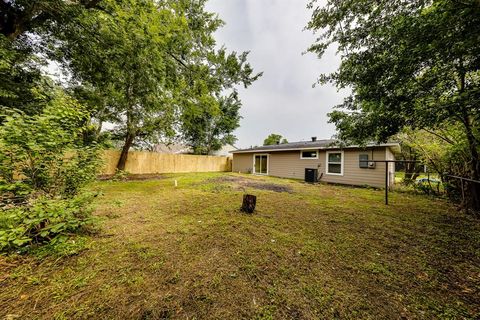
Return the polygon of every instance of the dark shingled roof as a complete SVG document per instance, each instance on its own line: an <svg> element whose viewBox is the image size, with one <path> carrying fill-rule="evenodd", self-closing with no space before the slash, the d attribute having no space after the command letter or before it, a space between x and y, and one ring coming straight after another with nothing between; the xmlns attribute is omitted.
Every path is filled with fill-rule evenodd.
<svg viewBox="0 0 480 320"><path fill-rule="evenodd" d="M334 144L339 141L332 139L322 139L324 140L294 142L282 144L271 145L255 147L250 148L246 149L241 149L230 152L233 153L242 153L255 152L284 151L295 150L318 149L328 149L351 148L357 148L360 146L356 145L341 146ZM383 147L399 147L399 143L392 143L380 144L368 143L365 147L372 147L376 146Z"/></svg>

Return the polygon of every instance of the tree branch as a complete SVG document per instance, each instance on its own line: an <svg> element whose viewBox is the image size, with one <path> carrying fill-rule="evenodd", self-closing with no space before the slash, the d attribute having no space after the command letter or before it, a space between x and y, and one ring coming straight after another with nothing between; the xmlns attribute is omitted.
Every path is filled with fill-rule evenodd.
<svg viewBox="0 0 480 320"><path fill-rule="evenodd" d="M169 52L167 52L169 56L170 56L179 63L185 68L189 70L189 67L180 59L176 57L176 56Z"/></svg>
<svg viewBox="0 0 480 320"><path fill-rule="evenodd" d="M439 134L431 130L423 128L423 130L433 135L434 135L439 138L448 143L453 145L454 144L456 143L450 139Z"/></svg>

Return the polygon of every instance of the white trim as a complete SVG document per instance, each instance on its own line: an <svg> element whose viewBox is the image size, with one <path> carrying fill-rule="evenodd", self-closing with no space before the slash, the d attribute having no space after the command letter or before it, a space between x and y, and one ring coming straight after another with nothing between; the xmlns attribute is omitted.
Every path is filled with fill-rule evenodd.
<svg viewBox="0 0 480 320"><path fill-rule="evenodd" d="M305 150L301 150L299 151L300 153L300 159L308 160L311 159L319 159L319 150L313 150L316 151L316 157L304 157L302 156L303 152L307 151Z"/></svg>
<svg viewBox="0 0 480 320"><path fill-rule="evenodd" d="M263 153L254 153L252 158L253 162L252 174L259 175L268 175L269 173L269 154ZM266 173L256 173L255 170L255 157L257 156L266 156L267 158L267 168Z"/></svg>
<svg viewBox="0 0 480 320"><path fill-rule="evenodd" d="M254 152L261 153L268 152L287 151L310 150L337 150L344 149L359 148L363 149L364 148L387 147L397 147L401 146L397 143L387 143L389 144L372 145L368 145L364 146L354 145L341 147L337 146L327 147L304 147L285 149L251 149L241 150L231 151L229 152L233 154L244 153L250 153Z"/></svg>
<svg viewBox="0 0 480 320"><path fill-rule="evenodd" d="M326 166L325 173L328 175L344 176L344 152L343 150L340 150L336 151L326 151ZM329 168L329 154L334 154L336 153L340 153L341 155L341 163L340 161L341 168L341 172L339 173L330 173L328 172ZM336 164L338 164L337 162Z"/></svg>

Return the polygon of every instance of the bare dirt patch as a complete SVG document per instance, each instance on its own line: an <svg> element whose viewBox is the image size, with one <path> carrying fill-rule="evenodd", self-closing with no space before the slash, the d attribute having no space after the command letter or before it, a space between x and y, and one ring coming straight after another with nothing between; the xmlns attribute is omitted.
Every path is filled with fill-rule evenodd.
<svg viewBox="0 0 480 320"><path fill-rule="evenodd" d="M277 192L284 192L293 193L293 192L292 188L288 186L270 183L263 183L251 182L247 182L243 184L243 186L262 190L265 190Z"/></svg>
<svg viewBox="0 0 480 320"><path fill-rule="evenodd" d="M239 190L243 190L246 188L252 188L256 189L263 190L278 192L282 192L293 193L293 189L290 186L278 184L259 181L242 177L228 176L219 177L217 178L207 180L212 183L220 183L232 185L235 189Z"/></svg>
<svg viewBox="0 0 480 320"><path fill-rule="evenodd" d="M164 179L167 177L166 176L159 174L129 174L119 180L132 181L136 181L155 180L159 180ZM98 175L98 180L110 180L114 179L115 175L100 175L99 177Z"/></svg>

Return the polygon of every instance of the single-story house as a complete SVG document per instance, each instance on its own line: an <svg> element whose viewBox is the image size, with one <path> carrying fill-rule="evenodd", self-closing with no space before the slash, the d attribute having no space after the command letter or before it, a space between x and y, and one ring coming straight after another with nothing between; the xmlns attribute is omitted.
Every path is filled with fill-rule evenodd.
<svg viewBox="0 0 480 320"><path fill-rule="evenodd" d="M232 152L233 156L232 172L238 172L298 179L312 181L312 175L315 181L364 186L385 187L385 170L386 163L374 161L387 160L395 160L395 154L399 153L400 147L399 143L368 144L364 147L356 146L335 146L335 140L317 140L314 136L311 141L305 141L240 149ZM393 162L388 164L388 181L390 187L394 182L395 166Z"/></svg>

